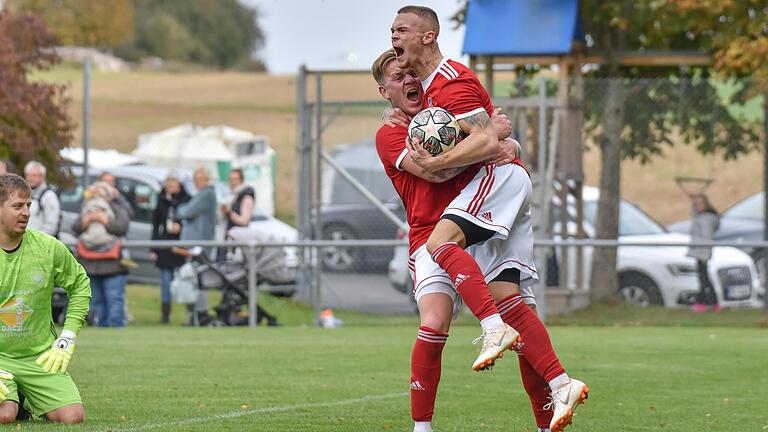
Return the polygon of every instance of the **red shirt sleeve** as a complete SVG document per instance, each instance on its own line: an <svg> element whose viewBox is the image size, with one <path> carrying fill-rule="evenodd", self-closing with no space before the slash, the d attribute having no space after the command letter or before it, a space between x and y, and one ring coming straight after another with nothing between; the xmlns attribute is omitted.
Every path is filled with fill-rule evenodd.
<svg viewBox="0 0 768 432"><path fill-rule="evenodd" d="M391 178L391 175L402 170L401 165L402 160L407 153L406 148L405 141L407 134L407 129L401 126L391 127L387 125L383 125L378 130L376 136L376 149L387 173Z"/></svg>

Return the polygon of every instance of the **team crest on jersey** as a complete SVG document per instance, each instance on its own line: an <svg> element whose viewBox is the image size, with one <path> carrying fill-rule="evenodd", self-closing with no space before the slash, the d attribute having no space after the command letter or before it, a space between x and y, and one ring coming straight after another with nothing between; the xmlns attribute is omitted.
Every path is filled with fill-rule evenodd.
<svg viewBox="0 0 768 432"><path fill-rule="evenodd" d="M432 98L430 97L428 97L427 102L428 107L432 107L433 105Z"/></svg>

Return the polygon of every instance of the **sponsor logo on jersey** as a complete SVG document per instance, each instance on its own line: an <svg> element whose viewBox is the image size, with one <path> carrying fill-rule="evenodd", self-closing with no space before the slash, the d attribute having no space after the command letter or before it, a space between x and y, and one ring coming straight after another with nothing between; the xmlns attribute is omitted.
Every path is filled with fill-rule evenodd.
<svg viewBox="0 0 768 432"><path fill-rule="evenodd" d="M17 297L9 299L6 303L0 306L0 325L2 325L2 331L6 332L19 332L23 331L23 323L33 311L30 307L25 304L22 299Z"/></svg>
<svg viewBox="0 0 768 432"><path fill-rule="evenodd" d="M426 390L418 380L414 381L410 384L410 389L416 391L422 391Z"/></svg>
<svg viewBox="0 0 768 432"><path fill-rule="evenodd" d="M460 284L464 282L465 280L469 279L470 276L459 273L456 277L454 281L454 284L455 288L458 288Z"/></svg>

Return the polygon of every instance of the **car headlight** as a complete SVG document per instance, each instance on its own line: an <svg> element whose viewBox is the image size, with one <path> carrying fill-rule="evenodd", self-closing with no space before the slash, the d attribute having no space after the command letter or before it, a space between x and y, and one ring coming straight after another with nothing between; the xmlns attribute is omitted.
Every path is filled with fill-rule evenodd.
<svg viewBox="0 0 768 432"><path fill-rule="evenodd" d="M697 276L697 270L695 267L688 264L668 264L666 267L672 275L677 276Z"/></svg>

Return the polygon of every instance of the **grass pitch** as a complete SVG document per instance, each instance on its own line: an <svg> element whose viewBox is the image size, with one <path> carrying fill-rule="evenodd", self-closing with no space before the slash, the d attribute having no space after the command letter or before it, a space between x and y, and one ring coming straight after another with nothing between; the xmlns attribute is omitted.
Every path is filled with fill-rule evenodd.
<svg viewBox="0 0 768 432"><path fill-rule="evenodd" d="M83 329L70 371L80 388L88 415L87 424L67 430L108 431L364 431L411 430L408 391L410 350L416 331L415 325L350 326L329 331L308 326L269 328L195 328L144 326L115 330ZM593 392L568 431L736 431L764 429L768 422L764 402L768 396L768 332L761 328L580 327L552 327L551 334L561 360L571 374L588 382ZM521 386L515 355L505 356L490 373L474 373L470 368L476 349L469 343L478 333L474 325L455 325L444 352L443 375L434 421L435 431L535 431L528 401ZM40 423L22 423L19 429L34 431L61 430L57 426Z"/></svg>

